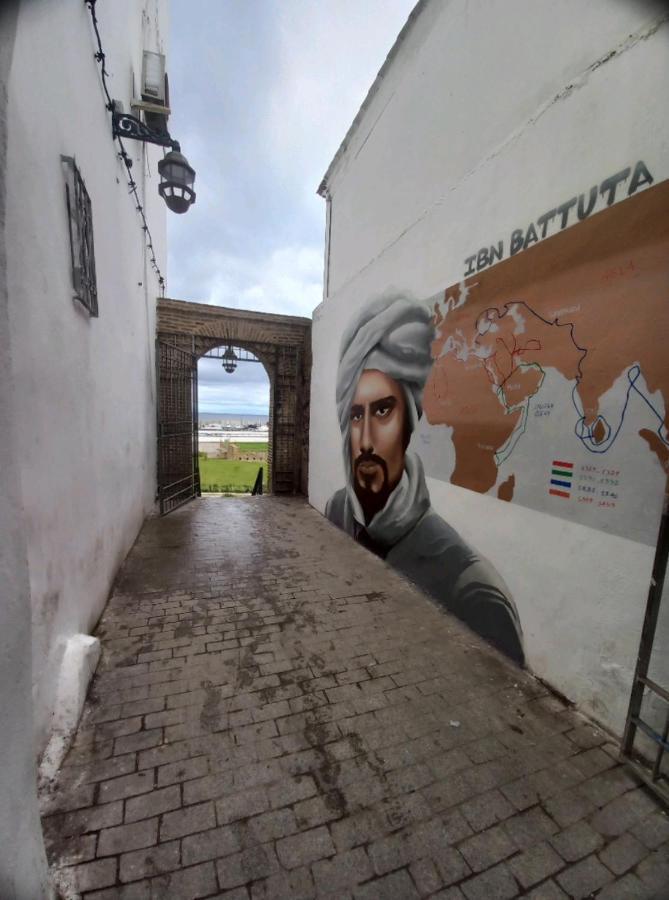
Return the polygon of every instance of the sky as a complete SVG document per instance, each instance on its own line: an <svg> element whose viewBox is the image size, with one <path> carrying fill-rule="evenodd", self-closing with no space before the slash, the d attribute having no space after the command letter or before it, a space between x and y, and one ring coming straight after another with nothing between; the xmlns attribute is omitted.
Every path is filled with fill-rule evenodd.
<svg viewBox="0 0 669 900"><path fill-rule="evenodd" d="M169 129L196 171L196 204L183 216L168 214L168 297L254 310L309 316L322 298L325 203L315 192L416 0L172 0L168 66L171 109ZM266 413L270 388L262 365L241 362L233 376L223 372L220 362L205 360L200 363L200 410L211 412Z"/></svg>

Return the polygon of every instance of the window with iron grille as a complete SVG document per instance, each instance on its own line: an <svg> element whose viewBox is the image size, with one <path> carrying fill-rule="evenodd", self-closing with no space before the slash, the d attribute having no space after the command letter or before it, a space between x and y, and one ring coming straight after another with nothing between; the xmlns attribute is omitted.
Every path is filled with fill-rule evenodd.
<svg viewBox="0 0 669 900"><path fill-rule="evenodd" d="M73 158L61 156L65 177L65 185L70 241L72 276L75 298L86 308L91 316L98 317L97 287L96 281L91 201L80 173Z"/></svg>

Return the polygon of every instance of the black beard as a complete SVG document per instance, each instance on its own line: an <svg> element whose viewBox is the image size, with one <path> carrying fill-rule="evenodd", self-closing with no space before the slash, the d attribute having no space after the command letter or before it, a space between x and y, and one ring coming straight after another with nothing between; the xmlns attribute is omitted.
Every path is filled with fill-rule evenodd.
<svg viewBox="0 0 669 900"><path fill-rule="evenodd" d="M384 459L370 452L362 452L353 462L353 482L354 490L362 508L365 518L365 524L368 525L376 514L385 506L391 492L388 475L387 465ZM378 465L383 473L383 483L381 488L377 493L365 486L360 481L358 477L358 468L360 464L372 462Z"/></svg>

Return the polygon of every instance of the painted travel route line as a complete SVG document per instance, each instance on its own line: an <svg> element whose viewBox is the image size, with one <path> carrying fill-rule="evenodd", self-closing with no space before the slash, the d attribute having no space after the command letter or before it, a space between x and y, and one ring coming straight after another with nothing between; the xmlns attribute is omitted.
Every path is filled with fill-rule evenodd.
<svg viewBox="0 0 669 900"><path fill-rule="evenodd" d="M631 395L635 393L644 401L658 422L655 432L663 444L669 447L669 435L662 433L664 422L663 416L637 384L642 376L641 366L637 364L630 367L626 373L628 384L617 427L613 430L606 417L599 414L592 425L586 425L584 413L578 395L578 390L584 379L583 364L588 354L588 349L578 344L575 337L576 322L560 322L558 318L548 319L537 312L524 301L517 300L503 304L502 308L491 307L479 316L479 320L486 314L494 311L500 319L509 314L512 306L521 307L546 325L569 329L570 340L581 355L576 364L576 382L572 390L572 402L578 417L574 427L574 433L585 449L594 454L602 454L611 449L623 426ZM495 454L495 461L498 466L509 459L528 426L530 400L537 395L545 380L546 372L538 362L519 363L496 385L495 368L501 376L502 370L498 356L502 351L497 351L484 361L484 370L488 379L495 388L499 400L507 414L523 409L521 420L505 443ZM529 368L538 369L541 373L541 379L535 389L519 404L507 403L504 387L518 372ZM544 349L538 339L530 337L524 346L518 345L515 336L513 347L508 347L502 338L497 339L513 364L529 351L540 352ZM600 427L604 432L601 437L595 433ZM474 344L480 343L475 337Z"/></svg>
<svg viewBox="0 0 669 900"><path fill-rule="evenodd" d="M523 413L520 421L504 445L494 454L497 467L509 459L523 434L526 430L529 417L530 400L537 395L545 379L545 371L538 362L531 363L519 363L503 379L497 389L498 398L508 414L522 408ZM577 385L583 377L581 366L587 354L587 350L576 342L574 335L575 322L560 323L557 318L550 320L538 313L524 301L518 300L505 303L502 310L492 307L486 310L478 317L478 321L488 313L494 311L500 319L511 314L511 307L523 307L533 316L548 326L569 329L569 337L574 346L581 354L577 364ZM541 372L541 379L535 389L520 404L508 405L503 387L518 371L526 368L535 368ZM515 335L513 348L508 347L502 338L497 339L513 362L529 351L541 352L543 348L540 340L529 337L525 346L518 346ZM498 360L498 352L494 352L484 363L486 374L491 383L495 384L494 372L488 367L489 360L500 373L501 369ZM479 343L476 338L473 343Z"/></svg>
<svg viewBox="0 0 669 900"><path fill-rule="evenodd" d="M658 423L655 432L665 446L669 446L669 436L662 434L664 422L663 416L637 384L642 375L641 367L637 364L630 367L627 372L628 385L618 424L614 432L604 416L599 415L591 426L585 425L585 416L578 400L578 389L584 378L582 366L589 351L577 343L574 334L576 323L572 322L559 323L558 318L551 320L543 317L523 301L512 301L517 305L523 306L531 313L546 324L559 327L569 327L571 339L574 345L582 354L577 364L578 375L572 393L572 402L579 418L574 426L574 433L584 447L591 453L600 454L606 453L612 447L622 428L630 399L633 391L643 400L655 417ZM522 421L504 446L495 455L497 465L508 460L522 435L526 431L530 399L537 394L546 374L542 368L542 381L532 395L528 396ZM604 436L598 440L594 432L599 423L605 430ZM499 317L507 314L512 304L507 302L504 306L504 314L497 310ZM523 353L526 348L514 349L516 353ZM513 372L503 380L502 386L512 376ZM540 345L533 349L542 350L540 342L536 342ZM505 405L509 413L514 409Z"/></svg>
<svg viewBox="0 0 669 900"><path fill-rule="evenodd" d="M665 446L669 446L669 439L661 434L664 422L663 417L643 391L638 388L636 383L642 377L642 371L637 363L629 368L626 374L628 381L625 398L620 414L620 419L614 432L604 416L599 415L591 427L585 424L585 418L577 396L580 378L572 390L572 402L579 417L574 427L575 435L589 452L599 454L605 453L612 447L622 428L630 399L633 392L637 394L649 408L659 422L656 432L659 438ZM593 432L599 423L606 429L606 435L598 441Z"/></svg>
<svg viewBox="0 0 669 900"><path fill-rule="evenodd" d="M529 407L531 399L538 393L545 379L545 372L538 363L530 363L526 364L522 364L516 368L523 369L534 368L541 372L541 378L535 390L525 398L523 402L519 404L511 405L507 404L504 392L504 382L499 388L497 394L508 414L509 413L522 409L523 413L521 420L503 447L495 453L495 461L498 466L510 457L521 436L525 433L529 416Z"/></svg>

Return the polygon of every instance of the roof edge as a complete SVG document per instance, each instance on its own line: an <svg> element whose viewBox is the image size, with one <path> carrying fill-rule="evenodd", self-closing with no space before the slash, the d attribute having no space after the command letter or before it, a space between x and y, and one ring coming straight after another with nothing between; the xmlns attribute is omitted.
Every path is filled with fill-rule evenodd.
<svg viewBox="0 0 669 900"><path fill-rule="evenodd" d="M347 148L363 117L377 93L389 67L398 53L400 48L414 24L430 0L418 0L408 17L406 22L399 33L376 77L365 97L343 140L331 161L320 183L316 193L322 197L326 197L329 178Z"/></svg>

